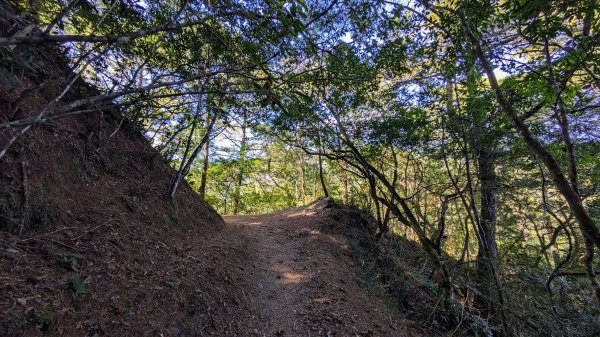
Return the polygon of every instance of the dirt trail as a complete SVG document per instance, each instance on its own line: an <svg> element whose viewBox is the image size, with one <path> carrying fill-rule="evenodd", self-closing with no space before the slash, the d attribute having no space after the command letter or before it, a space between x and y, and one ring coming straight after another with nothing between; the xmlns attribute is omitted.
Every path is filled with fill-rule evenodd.
<svg viewBox="0 0 600 337"><path fill-rule="evenodd" d="M244 252L245 266L241 268L240 286L245 289L244 294L251 310L235 323L238 334L246 336L407 336L415 333L408 333L405 323L390 311L384 302L375 292L371 292L356 275L356 267L347 254L350 248L345 238L325 229L332 220L318 212L306 210L296 210L256 216L236 216L224 217L229 227L223 231L224 247Z"/></svg>

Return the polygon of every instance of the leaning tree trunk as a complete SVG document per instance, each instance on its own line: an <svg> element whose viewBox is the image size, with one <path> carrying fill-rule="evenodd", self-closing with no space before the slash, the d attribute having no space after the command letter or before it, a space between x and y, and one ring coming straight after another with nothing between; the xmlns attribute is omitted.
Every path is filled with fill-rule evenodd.
<svg viewBox="0 0 600 337"><path fill-rule="evenodd" d="M194 116L191 128L186 142L186 146L181 161L179 168L169 187L168 195L172 200L175 196L175 194L184 176L185 167L188 160L193 160L192 158L188 159L188 155L191 149L192 145L192 140L196 130L199 115L202 108L202 93L198 97L197 110Z"/></svg>
<svg viewBox="0 0 600 337"><path fill-rule="evenodd" d="M183 179L189 172L192 166L200 151L203 147L205 143L209 141L217 116L210 116L208 112L207 112L209 124L206 127L204 136L188 158L188 153L191 149L191 138L194 134L196 126L196 122L198 114L197 113L194 119L194 125L189 135L181 165L169 188L168 194L172 200L175 198L175 194L180 184Z"/></svg>
<svg viewBox="0 0 600 337"><path fill-rule="evenodd" d="M419 221L409 205L409 200L400 196L396 190L395 181L390 182L384 173L369 163L349 138L344 126L339 116L335 116L340 130L340 135L345 146L347 146L350 152L357 162L355 164L348 160L345 162L351 165L368 178L371 190L371 196L375 202L379 202L386 206L399 222L411 228L415 233L428 256L430 257L435 269L434 278L442 293L442 300L441 304L444 309L448 311L448 318L452 326L458 323L459 312L454 292L452 278L443 254L442 246L431 239L426 234L425 228L430 226ZM381 183L383 189L389 193L389 199L378 196L375 185ZM439 234L442 238L444 234L442 228Z"/></svg>
<svg viewBox="0 0 600 337"><path fill-rule="evenodd" d="M319 173L319 177L323 192L324 197L329 197L329 194L325 183L323 169L322 158L320 154L318 155Z"/></svg>
<svg viewBox="0 0 600 337"><path fill-rule="evenodd" d="M514 107L506 98L503 91L500 86L494 73L493 68L484 52L480 43L474 35L466 22L464 16L460 13L460 18L465 32L470 43L474 48L489 81L490 85L498 103L524 141L529 150L545 165L557 188L565 200L578 223L582 233L595 247L600 249L600 231L583 205L581 198L577 192L575 186L572 186L565 176L556 158L534 137L529 128L521 119Z"/></svg>
<svg viewBox="0 0 600 337"><path fill-rule="evenodd" d="M483 49L481 41L477 38L465 18L463 13L457 12L463 29L470 44L474 49L488 80L499 105L525 143L528 148L544 165L552 178L556 187L567 203L578 224L579 228L585 239L587 255L593 256L595 247L600 249L600 230L584 206L576 185L571 184L576 181L576 176L572 174L571 181L568 180L556 158L552 154L531 132L529 128L520 117L515 108L507 99L497 80L493 67ZM587 274L594 291L597 303L600 303L600 286L595 278L595 272L590 258L585 259ZM564 124L560 124L564 129Z"/></svg>

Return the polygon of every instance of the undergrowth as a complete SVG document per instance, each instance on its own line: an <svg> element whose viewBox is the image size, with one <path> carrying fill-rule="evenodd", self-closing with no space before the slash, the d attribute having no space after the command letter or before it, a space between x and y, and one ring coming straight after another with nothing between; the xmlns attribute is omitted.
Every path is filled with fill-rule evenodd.
<svg viewBox="0 0 600 337"><path fill-rule="evenodd" d="M437 301L436 295L438 291L436 284L419 270L419 259L415 256L408 256L404 253L408 248L413 250L417 247L407 248L406 245L414 246L412 243L404 242L402 238L393 236L386 238L385 242L377 241L373 235L365 235L358 238L352 238L348 240L351 256L358 264L361 277L366 287L373 289L383 297L390 309L400 313L408 319L419 324L421 329L431 328L430 334L435 334L435 331L444 330L443 322L446 314L436 305Z"/></svg>
<svg viewBox="0 0 600 337"><path fill-rule="evenodd" d="M444 331L453 336L467 335L482 336L490 333L508 336L600 336L600 323L598 319L598 307L589 299L593 298L584 279L572 277L557 277L552 285L552 296L545 285L548 278L548 272L528 266L501 265L499 272L506 303L504 307L505 316L504 329L492 333L491 325L482 328L481 324L488 324L484 318L476 316L478 311L470 297L464 298L464 290L474 291L475 278L476 272L472 266L462 264L453 269L454 285L457 290L458 301L464 305L461 322L458 326L451 326L446 323L447 314L438 305L438 287L430 277L431 268L420 246L390 232L379 242L372 233L363 230L363 233L350 235L348 240L351 257L359 264L359 273L366 287L373 289L383 297L391 309L401 313L407 318L420 324L423 329L430 328L432 333ZM342 220L338 216L336 221Z"/></svg>

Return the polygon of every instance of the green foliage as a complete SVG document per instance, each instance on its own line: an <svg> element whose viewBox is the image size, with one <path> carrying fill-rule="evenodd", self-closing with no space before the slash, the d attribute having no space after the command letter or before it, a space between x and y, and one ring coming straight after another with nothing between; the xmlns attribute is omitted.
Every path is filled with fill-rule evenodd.
<svg viewBox="0 0 600 337"><path fill-rule="evenodd" d="M139 208L138 204L135 197L127 196L123 196L123 199L126 207L130 212L134 213L138 212Z"/></svg>
<svg viewBox="0 0 600 337"><path fill-rule="evenodd" d="M79 253L73 252L69 252L67 253L61 254L62 262L69 268L73 271L78 271L78 265L80 259L81 261L82 257L83 256Z"/></svg>
<svg viewBox="0 0 600 337"><path fill-rule="evenodd" d="M59 219L59 212L58 210L45 205L33 204L35 205L30 206L26 213L29 217L28 222L29 226L34 229L41 229L53 224Z"/></svg>
<svg viewBox="0 0 600 337"><path fill-rule="evenodd" d="M300 181L291 181L287 178L294 176L298 177L301 173L297 164L299 157L299 151L287 152L281 144L267 146L264 157L256 158L249 158L243 162L244 177L241 192L240 213L263 213L275 210L295 207L304 203L304 198L301 191ZM220 160L211 164L207 174L208 186L206 200L220 212L226 214L232 211L232 204L235 191L235 180L240 168L240 162L236 160ZM307 162L305 168L305 184L304 189L307 194L307 202L317 198L308 180L313 180L315 171L314 162ZM199 187L201 172L193 171L189 179L191 185L195 188Z"/></svg>
<svg viewBox="0 0 600 337"><path fill-rule="evenodd" d="M31 323L35 325L39 330L46 333L51 331L53 324L52 317L50 313L44 310L36 308L33 308L30 312L29 316Z"/></svg>
<svg viewBox="0 0 600 337"><path fill-rule="evenodd" d="M0 195L0 229L11 231L16 230L18 226L20 219L20 209L18 200L18 196L14 193L7 192Z"/></svg>
<svg viewBox="0 0 600 337"><path fill-rule="evenodd" d="M354 259L357 261L364 278L370 283L369 286L377 290L380 295L384 296L389 308L393 310L400 310L398 302L389 291L387 285L382 280L382 276L377 255L372 251L368 250L367 248L360 244L358 240L349 240L350 245ZM374 243L370 248L377 248ZM401 272L399 270L395 272Z"/></svg>
<svg viewBox="0 0 600 337"><path fill-rule="evenodd" d="M87 288L86 288L84 279L82 278L80 274L76 274L73 279L72 281L73 289L75 293L75 294L80 295L87 294L88 292Z"/></svg>

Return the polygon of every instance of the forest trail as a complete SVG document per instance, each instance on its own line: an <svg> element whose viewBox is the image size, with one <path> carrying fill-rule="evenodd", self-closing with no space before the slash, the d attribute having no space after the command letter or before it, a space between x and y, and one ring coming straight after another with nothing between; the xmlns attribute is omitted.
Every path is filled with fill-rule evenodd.
<svg viewBox="0 0 600 337"><path fill-rule="evenodd" d="M405 323L390 311L384 300L373 291L369 290L355 274L357 267L347 253L350 248L344 237L323 230L328 218L318 212L305 209L278 212L265 215L228 216L223 218L229 225L221 234L229 249L244 251L246 262L245 267L240 267L242 277L239 281L252 311L235 324L240 335L258 336L414 336L414 331L408 333Z"/></svg>

